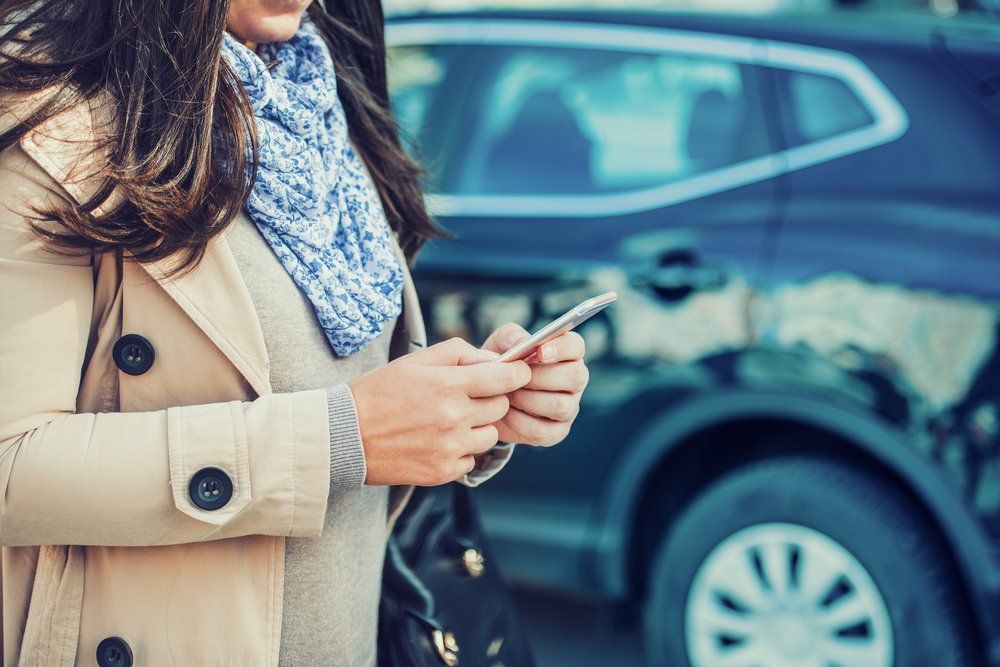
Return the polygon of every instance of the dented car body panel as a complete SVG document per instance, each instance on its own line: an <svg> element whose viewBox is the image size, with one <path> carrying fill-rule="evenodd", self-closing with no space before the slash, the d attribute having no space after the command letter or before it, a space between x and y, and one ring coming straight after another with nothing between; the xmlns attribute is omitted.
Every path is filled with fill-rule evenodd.
<svg viewBox="0 0 1000 667"><path fill-rule="evenodd" d="M441 54L437 83L424 85L424 108L448 115L429 130L418 123L411 132L440 168L430 202L454 238L436 244L421 255L416 274L433 336L478 339L510 319L536 329L581 300L607 290L619 291L619 302L582 327L592 374L578 421L567 443L548 450L520 448L503 475L479 492L485 519L512 578L615 602L637 595L638 514L649 494L666 493L664 464L695 440L708 469L715 464L714 442L697 439L720 425L775 421L835 436L853 456L870 457L910 488L947 539L990 647L1000 647L1000 285L1000 44L997 33L973 28L954 34L920 26L894 32L848 30L831 22L611 13L532 12L403 19L389 28L393 49ZM665 92L662 104L677 120L686 169L664 164L622 166L615 153L635 144L602 130L601 119L618 110L602 105L595 90L626 97L630 78L692 92L686 103ZM528 183L504 173L502 149L482 159L484 129L501 122L482 112L498 87L521 113L493 135L497 146L515 146L523 158L537 163ZM588 155L596 183L578 184L564 173L545 197L546 173L561 166L552 156L583 135L588 147L565 155ZM512 86L562 86L552 71L577 57L587 66L566 76L561 109L510 93ZM566 117L575 114L578 133L518 134L519 123ZM519 51L554 62L544 76L518 68ZM484 159L481 183L454 175ZM592 84L594 72L627 71L618 94L612 74ZM734 116L706 86L741 104ZM719 136L735 147L720 159ZM716 122L716 129L699 127L695 117ZM410 104L404 79L399 104Z"/></svg>

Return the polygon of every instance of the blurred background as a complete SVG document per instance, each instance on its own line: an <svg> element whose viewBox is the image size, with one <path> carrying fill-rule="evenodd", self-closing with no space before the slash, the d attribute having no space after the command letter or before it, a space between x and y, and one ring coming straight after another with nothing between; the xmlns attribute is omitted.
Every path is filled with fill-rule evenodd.
<svg viewBox="0 0 1000 667"><path fill-rule="evenodd" d="M455 237L423 252L416 274L432 336L478 339L510 319L536 328L588 296L614 289L620 302L583 326L592 376L574 432L565 444L548 450L520 449L504 473L476 493L499 565L512 584L540 665L665 665L680 667L971 667L1000 664L1000 170L1000 0L562 0L556 1L388 0L391 94L409 146L425 163L432 210Z"/></svg>

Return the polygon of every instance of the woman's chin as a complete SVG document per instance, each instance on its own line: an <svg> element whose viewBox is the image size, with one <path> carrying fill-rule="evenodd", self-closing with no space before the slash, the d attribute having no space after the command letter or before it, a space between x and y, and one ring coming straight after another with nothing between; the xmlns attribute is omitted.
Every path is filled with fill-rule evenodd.
<svg viewBox="0 0 1000 667"><path fill-rule="evenodd" d="M296 34L301 24L300 14L295 13L288 15L276 15L263 18L256 22L252 35L246 36L246 40L257 43L262 43L286 41Z"/></svg>
<svg viewBox="0 0 1000 667"><path fill-rule="evenodd" d="M309 4L309 0L254 0L249 2L236 3L231 7L228 25L229 30L243 42L262 43L285 41L291 38L300 28L302 13Z"/></svg>

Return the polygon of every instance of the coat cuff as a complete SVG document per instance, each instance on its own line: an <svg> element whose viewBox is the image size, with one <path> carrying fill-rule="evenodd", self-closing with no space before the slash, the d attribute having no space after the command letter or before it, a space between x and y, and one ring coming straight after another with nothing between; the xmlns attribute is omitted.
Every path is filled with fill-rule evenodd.
<svg viewBox="0 0 1000 667"><path fill-rule="evenodd" d="M462 484L469 487L476 487L496 475L507 463L517 444L500 442L491 449L482 454L476 456L476 467L458 481Z"/></svg>
<svg viewBox="0 0 1000 667"><path fill-rule="evenodd" d="M355 490L362 487L366 478L366 463L358 418L352 392L347 384L341 384L327 390L330 443L330 481L331 491Z"/></svg>

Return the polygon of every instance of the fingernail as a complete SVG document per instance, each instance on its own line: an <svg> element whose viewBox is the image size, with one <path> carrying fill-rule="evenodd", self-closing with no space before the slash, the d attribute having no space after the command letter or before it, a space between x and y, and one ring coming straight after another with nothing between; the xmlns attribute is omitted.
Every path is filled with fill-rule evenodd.
<svg viewBox="0 0 1000 667"><path fill-rule="evenodd" d="M554 356L554 351L552 347L548 345L544 345L539 350L539 358L544 362L550 361Z"/></svg>
<svg viewBox="0 0 1000 667"><path fill-rule="evenodd" d="M481 351L485 359L489 361L494 361L500 357L499 353L489 350L482 349Z"/></svg>

